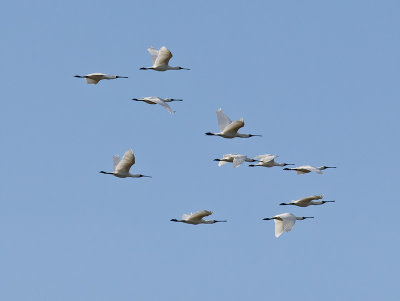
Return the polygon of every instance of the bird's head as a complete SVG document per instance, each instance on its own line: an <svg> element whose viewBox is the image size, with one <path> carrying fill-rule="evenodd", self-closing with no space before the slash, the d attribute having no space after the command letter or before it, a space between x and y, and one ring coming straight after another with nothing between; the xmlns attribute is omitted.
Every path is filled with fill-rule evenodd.
<svg viewBox="0 0 400 301"><path fill-rule="evenodd" d="M322 170L330 168L335 168L337 167L323 166L319 168Z"/></svg>
<svg viewBox="0 0 400 301"><path fill-rule="evenodd" d="M179 71L180 70L190 70L192 69L180 67L177 67Z"/></svg>
<svg viewBox="0 0 400 301"><path fill-rule="evenodd" d="M146 177L153 178L150 176L139 174L139 177Z"/></svg>
<svg viewBox="0 0 400 301"><path fill-rule="evenodd" d="M294 165L296 164L284 163L283 166Z"/></svg>

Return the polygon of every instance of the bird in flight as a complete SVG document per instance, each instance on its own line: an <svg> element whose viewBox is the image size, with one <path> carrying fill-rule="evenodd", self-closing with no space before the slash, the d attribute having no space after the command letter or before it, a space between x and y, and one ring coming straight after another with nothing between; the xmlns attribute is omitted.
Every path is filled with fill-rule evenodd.
<svg viewBox="0 0 400 301"><path fill-rule="evenodd" d="M100 80L107 79L107 80L121 78L127 78L129 77L113 75L109 75L101 73L90 73L92 74L82 75L84 76L79 75L75 75L74 77L81 78L85 78L88 85L89 84L97 84Z"/></svg>
<svg viewBox="0 0 400 301"><path fill-rule="evenodd" d="M291 168L285 168L282 170L292 170L296 171L297 174L304 174L312 172L315 172L319 174L322 174L322 170L324 170L330 168L337 168L335 167L324 166L316 167L309 165L304 165L306 166L302 166Z"/></svg>
<svg viewBox="0 0 400 301"><path fill-rule="evenodd" d="M262 220L274 220L275 226L275 237L279 237L283 232L290 232L293 227L297 219L298 220L303 220L309 218L314 218L312 217L297 217L291 213L283 213L274 216L270 218L265 218Z"/></svg>
<svg viewBox="0 0 400 301"><path fill-rule="evenodd" d="M237 137L242 138L247 138L255 136L260 136L262 135L246 134L241 134L237 131L245 125L243 118L232 122L230 119L227 115L225 115L221 108L219 108L216 113L217 115L218 125L220 129L220 133L213 133L209 132L205 133L207 135L212 136L210 135L219 136L225 138L233 138Z"/></svg>
<svg viewBox="0 0 400 301"><path fill-rule="evenodd" d="M170 50L169 50L164 46L162 47L158 50L151 46L147 49L150 54L152 58L152 62L153 66L149 67L143 67L139 69L142 70L153 70L157 71L178 70L190 70L190 69L177 66L178 67L173 67L168 65L170 60L173 56Z"/></svg>
<svg viewBox="0 0 400 301"><path fill-rule="evenodd" d="M265 154L264 155L260 155L253 158L259 161L257 164L250 164L249 167L253 167L260 166L265 167L282 166L293 165L295 164L285 163L276 163L274 159L278 157L277 155Z"/></svg>
<svg viewBox="0 0 400 301"><path fill-rule="evenodd" d="M300 200L294 200L289 203L282 203L279 205L294 205L300 207L307 207L311 205L320 205L324 204L328 202L335 202L334 200L330 201L317 201L323 198L323 196L321 195L313 195L308 197L307 197L299 199Z"/></svg>
<svg viewBox="0 0 400 301"><path fill-rule="evenodd" d="M157 97L151 96L153 97L147 97L136 99L138 98L134 98L131 100L138 101L142 101L149 104L158 104L164 107L167 111L171 113L175 113L167 103L167 102L178 101L182 101L182 99L163 98Z"/></svg>
<svg viewBox="0 0 400 301"><path fill-rule="evenodd" d="M235 167L235 168L239 166L244 162L255 162L256 160L249 158L245 155L237 154L225 154L222 159L214 159L214 161L218 161L219 162L218 165L219 167L227 163L233 163L233 167Z"/></svg>
<svg viewBox="0 0 400 301"><path fill-rule="evenodd" d="M194 213L187 214L183 214L181 220L173 219L171 219L171 221L176 222L180 222L194 225L203 224L213 224L219 222L228 222L225 220L204 220L203 218L212 214L214 212L206 210L201 210Z"/></svg>
<svg viewBox="0 0 400 301"><path fill-rule="evenodd" d="M113 175L116 177L123 178L132 177L130 178L148 177L152 177L140 174L131 174L129 171L131 167L135 164L135 157L133 153L132 149L130 149L125 152L122 159L117 155L113 156L113 161L114 163L113 168L113 172L110 172L100 171L100 173Z"/></svg>

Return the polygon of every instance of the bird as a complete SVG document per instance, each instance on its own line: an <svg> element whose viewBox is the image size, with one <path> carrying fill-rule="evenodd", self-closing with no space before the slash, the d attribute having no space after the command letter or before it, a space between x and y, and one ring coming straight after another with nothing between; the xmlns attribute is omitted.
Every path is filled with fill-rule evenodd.
<svg viewBox="0 0 400 301"><path fill-rule="evenodd" d="M148 177L152 177L140 174L131 174L129 171L131 167L135 164L135 157L133 152L131 148L124 153L122 160L121 161L120 156L117 155L113 156L113 161L114 163L113 168L114 172L110 172L100 171L100 173L113 175L116 177L123 178L132 177L130 178Z"/></svg>
<svg viewBox="0 0 400 301"><path fill-rule="evenodd" d="M138 99L137 98L133 98L132 100L137 101L142 101L149 104L159 104L165 108L166 109L171 113L175 113L167 103L167 102L178 101L182 101L182 99L178 99L166 98L165 99L158 97L152 96L150 97L146 97Z"/></svg>
<svg viewBox="0 0 400 301"><path fill-rule="evenodd" d="M253 167L260 166L266 167L281 166L293 165L295 164L287 163L278 163L273 160L278 157L277 155L265 154L264 155L260 155L253 158L259 161L257 164L250 164L249 167Z"/></svg>
<svg viewBox="0 0 400 301"><path fill-rule="evenodd" d="M194 225L203 224L213 224L219 222L228 222L225 220L203 220L203 218L212 214L214 212L206 210L201 210L194 213L187 214L183 214L182 216L182 220L173 219L169 220L175 222L180 222Z"/></svg>
<svg viewBox="0 0 400 301"><path fill-rule="evenodd" d="M275 237L279 237L284 231L289 232L293 227L297 219L298 220L303 220L309 218L315 218L313 217L296 217L294 214L290 213L284 213L276 215L274 217L270 218L265 218L262 220L274 220L275 226Z"/></svg>
<svg viewBox="0 0 400 301"><path fill-rule="evenodd" d="M297 174L304 174L312 172L315 172L319 174L322 174L322 170L324 170L330 168L337 168L335 167L324 166L316 167L309 165L304 165L306 166L302 166L291 168L285 168L282 170L295 170Z"/></svg>
<svg viewBox="0 0 400 301"><path fill-rule="evenodd" d="M214 159L214 161L218 161L219 162L218 165L219 167L229 162L232 163L235 168L239 166L244 162L255 162L256 160L249 158L245 155L237 154L225 154L222 159Z"/></svg>
<svg viewBox="0 0 400 301"><path fill-rule="evenodd" d="M334 200L330 201L316 201L321 199L324 197L321 195L313 195L308 197L307 197L299 199L300 200L294 200L289 203L282 203L279 205L294 205L300 207L307 207L310 205L321 205L328 202L335 202Z"/></svg>
<svg viewBox="0 0 400 301"><path fill-rule="evenodd" d="M260 136L262 135L246 134L241 134L237 131L245 125L243 118L232 122L229 117L225 115L221 108L219 108L216 113L217 114L218 124L220 131L219 133L213 133L209 132L205 133L207 135L212 136L210 135L219 136L225 138L229 138L229 139L237 137L242 138L247 138L255 136Z"/></svg>
<svg viewBox="0 0 400 301"><path fill-rule="evenodd" d="M177 66L178 67L173 67L168 65L168 64L170 60L173 56L170 50L169 50L164 46L163 46L158 50L151 46L147 49L151 56L153 65L152 67L143 67L139 69L142 70L153 70L157 71L178 70L190 70L190 69Z"/></svg>
<svg viewBox="0 0 400 301"><path fill-rule="evenodd" d="M109 75L101 73L90 73L92 74L82 75L84 76L76 75L73 77L81 78L85 78L88 85L89 84L97 84L100 80L107 79L107 80L119 78L127 78L129 77L113 75Z"/></svg>

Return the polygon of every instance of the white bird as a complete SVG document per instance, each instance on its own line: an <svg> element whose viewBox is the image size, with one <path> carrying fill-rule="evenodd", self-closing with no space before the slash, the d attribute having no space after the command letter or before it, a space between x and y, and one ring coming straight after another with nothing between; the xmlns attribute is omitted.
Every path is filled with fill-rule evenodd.
<svg viewBox="0 0 400 301"><path fill-rule="evenodd" d="M239 134L238 131L241 128L245 125L243 118L232 122L229 117L225 115L221 108L219 108L216 113L217 114L218 124L220 131L219 133L214 133L208 132L204 134L208 135L212 135L219 136L225 138L235 138L233 137L248 138L254 136L260 136L262 135L244 134Z"/></svg>
<svg viewBox="0 0 400 301"><path fill-rule="evenodd" d="M147 176L140 174L131 174L129 171L131 167L135 164L135 157L133 153L132 149L130 149L125 152L121 161L120 156L117 155L113 156L113 161L114 163L113 168L114 172L110 172L100 171L100 173L113 175L120 178L133 177L131 178L148 177L152 178L150 177L152 176Z"/></svg>
<svg viewBox="0 0 400 301"><path fill-rule="evenodd" d="M235 168L239 166L244 162L255 162L256 160L249 158L245 155L237 154L225 154L222 159L214 159L214 161L219 161L218 165L219 167L229 162L232 163Z"/></svg>
<svg viewBox="0 0 400 301"><path fill-rule="evenodd" d="M319 174L322 174L322 170L324 170L328 168L337 168L335 167L324 166L316 167L309 165L304 165L306 166L302 166L291 168L285 168L282 170L295 170L297 174L307 174L305 173L315 172Z"/></svg>
<svg viewBox="0 0 400 301"><path fill-rule="evenodd" d="M119 78L127 78L129 77L113 75L109 75L101 73L90 73L92 74L83 75L85 76L76 75L73 77L81 78L85 78L88 85L89 84L97 84L100 80L107 79L107 80Z"/></svg>
<svg viewBox="0 0 400 301"><path fill-rule="evenodd" d="M171 221L176 222L181 222L194 225L203 224L213 224L219 222L228 222L225 220L203 220L203 217L209 216L214 212L206 210L205 210L201 210L194 213L187 214L183 214L182 216L182 220L172 219L171 220Z"/></svg>
<svg viewBox="0 0 400 301"><path fill-rule="evenodd" d="M324 197L321 195L313 195L308 197L307 197L299 199L300 200L294 200L289 203L282 203L279 205L294 205L300 207L307 207L310 205L321 205L327 202L335 202L334 200L330 201L316 201L321 199Z"/></svg>
<svg viewBox="0 0 400 301"><path fill-rule="evenodd" d="M277 155L265 154L264 155L260 155L253 158L259 161L257 164L250 164L249 167L253 167L260 166L266 167L281 166L293 165L295 164L283 163L276 163L274 159L278 157Z"/></svg>
<svg viewBox="0 0 400 301"><path fill-rule="evenodd" d="M136 98L131 99L137 101L142 101L149 104L158 104L162 106L166 109L171 113L175 113L167 103L167 102L178 101L182 101L182 99L163 98L157 97L151 96L153 97L146 97L138 99Z"/></svg>
<svg viewBox="0 0 400 301"><path fill-rule="evenodd" d="M303 220L309 218L314 218L312 217L297 217L291 213L283 213L275 216L271 218L265 218L262 220L272 220L273 218L275 225L275 237L279 237L284 231L289 232L293 227L297 219L298 220Z"/></svg>
<svg viewBox="0 0 400 301"><path fill-rule="evenodd" d="M153 67L143 67L139 69L142 70L151 70L160 71L175 70L179 70L183 69L186 70L190 70L190 69L177 66L178 67L172 67L168 65L170 60L173 56L171 52L164 46L163 46L158 50L154 48L152 46L147 49L150 54L151 54Z"/></svg>

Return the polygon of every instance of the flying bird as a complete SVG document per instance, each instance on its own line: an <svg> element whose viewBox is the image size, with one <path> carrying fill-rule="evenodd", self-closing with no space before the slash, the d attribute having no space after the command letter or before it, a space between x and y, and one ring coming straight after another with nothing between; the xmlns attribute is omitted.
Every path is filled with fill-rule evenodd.
<svg viewBox="0 0 400 301"><path fill-rule="evenodd" d="M171 221L176 222L180 222L194 225L203 224L213 224L219 222L228 222L225 220L203 220L203 218L212 214L214 212L206 210L202 210L194 213L187 214L183 214L182 216L182 220L172 219L171 220Z"/></svg>
<svg viewBox="0 0 400 301"><path fill-rule="evenodd" d="M97 84L100 80L107 79L107 80L119 78L127 78L129 77L113 75L109 75L101 73L90 73L92 74L82 75L84 76L76 75L73 77L81 78L85 78L88 85L89 84Z"/></svg>
<svg viewBox="0 0 400 301"><path fill-rule="evenodd" d="M186 70L190 70L190 69L177 66L178 67L173 67L168 65L170 60L173 56L171 52L164 46L162 47L158 50L154 48L152 46L147 49L150 54L152 58L152 62L153 66L151 67L143 67L139 69L142 70L151 70L160 71L175 70L179 70L183 69Z"/></svg>
<svg viewBox="0 0 400 301"><path fill-rule="evenodd" d="M245 155L237 154L225 154L222 159L214 159L214 161L218 161L219 162L218 165L219 167L227 163L233 163L233 167L235 167L235 168L239 166L244 162L255 162L256 160L249 158Z"/></svg>
<svg viewBox="0 0 400 301"><path fill-rule="evenodd" d="M145 177L152 177L140 174L131 174L129 171L131 167L135 164L135 157L133 153L132 149L130 149L125 152L121 161L120 156L117 155L113 156L113 161L114 163L113 168L114 172L110 172L100 171L100 173L113 175L120 178L125 178L130 177L134 178Z"/></svg>
<svg viewBox="0 0 400 301"><path fill-rule="evenodd" d="M289 203L282 203L279 205L294 205L300 207L307 207L310 205L321 205L328 202L335 202L334 200L330 201L317 201L323 198L323 196L321 195L313 195L308 197L307 197L299 199L300 200L294 200Z"/></svg>
<svg viewBox="0 0 400 301"><path fill-rule="evenodd" d="M171 113L175 113L167 103L167 102L178 101L182 101L182 99L163 98L157 97L151 96L153 97L146 97L138 99L136 98L131 99L137 101L142 101L149 104L158 104L162 106Z"/></svg>
<svg viewBox="0 0 400 301"><path fill-rule="evenodd" d="M330 168L337 168L335 167L323 166L319 167L315 167L310 165L305 165L307 166L302 166L291 168L285 168L282 170L292 170L296 171L297 174L304 174L312 172L315 172L319 174L322 174L322 170L324 170Z"/></svg>
<svg viewBox="0 0 400 301"><path fill-rule="evenodd" d="M208 132L204 134L208 135L212 135L219 136L225 138L232 138L236 137L243 138L247 138L255 136L260 136L262 135L246 134L242 134L238 133L238 130L244 126L245 124L243 119L235 120L237 121L232 122L229 117L225 115L221 108L219 108L216 113L217 114L218 124L220 131L219 133L214 133Z"/></svg>
<svg viewBox="0 0 400 301"><path fill-rule="evenodd" d="M298 220L303 220L309 218L314 218L312 217L297 217L291 213L283 213L281 214L275 215L274 217L270 218L265 218L262 220L274 220L275 226L275 237L279 237L284 231L289 232L293 227L297 219Z"/></svg>
<svg viewBox="0 0 400 301"><path fill-rule="evenodd" d="M260 155L253 158L259 161L257 164L250 164L249 167L253 167L260 166L266 167L281 166L293 165L295 164L285 163L276 163L274 159L278 157L277 155L265 154L264 155Z"/></svg>

